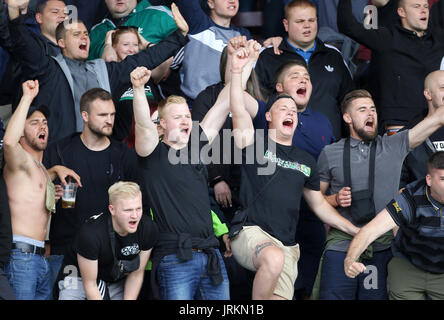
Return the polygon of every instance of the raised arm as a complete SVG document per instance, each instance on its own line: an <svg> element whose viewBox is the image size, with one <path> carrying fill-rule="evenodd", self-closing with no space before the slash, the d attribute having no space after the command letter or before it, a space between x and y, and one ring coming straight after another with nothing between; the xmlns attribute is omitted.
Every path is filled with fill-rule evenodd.
<svg viewBox="0 0 444 320"><path fill-rule="evenodd" d="M210 144L218 134L224 123L230 111L230 94L232 85L230 81L220 93L216 102L210 110L209 110L200 124L206 135ZM242 90L241 94L244 95L243 91L246 87L246 83L251 73L255 61L257 60L261 46L256 41L252 40L246 42L246 38L241 36L242 37L235 37L230 39L228 46L227 70L226 71L231 77L231 71L233 68L233 57L240 48L242 48L247 60L242 62L241 88Z"/></svg>
<svg viewBox="0 0 444 320"><path fill-rule="evenodd" d="M135 126L135 149L137 154L142 157L145 157L151 154L154 150L159 142L159 138L156 125L152 121L150 115L150 108L145 93L144 87L151 75L151 71L144 67L138 67L130 74L134 92L133 103Z"/></svg>
<svg viewBox="0 0 444 320"><path fill-rule="evenodd" d="M346 275L351 278L355 277L365 270L365 265L356 261L359 257L373 241L383 234L396 227L396 224L387 209L383 209L379 214L360 230L358 234L354 238L351 243L348 250L347 255L344 261L344 270Z"/></svg>
<svg viewBox="0 0 444 320"><path fill-rule="evenodd" d="M129 81L129 75L136 67L143 66L150 70L152 70L168 59L176 54L188 41L186 35L188 32L188 25L180 13L176 6L172 6L173 17L179 29L154 46L150 46L137 54L127 56L122 62L111 62L107 63L108 73L112 92L117 89L130 84Z"/></svg>
<svg viewBox="0 0 444 320"><path fill-rule="evenodd" d="M212 24L210 17L205 13L200 5L199 0L176 0L177 5L190 28L190 33L194 34L209 28Z"/></svg>
<svg viewBox="0 0 444 320"><path fill-rule="evenodd" d="M244 67L248 62L248 50L245 48L238 49L232 57L231 68L230 104L230 107L232 114L234 141L238 148L243 149L254 142L254 129L252 120L250 114L246 111L242 85L242 72Z"/></svg>
<svg viewBox="0 0 444 320"><path fill-rule="evenodd" d="M366 29L361 21L360 23L353 15L352 8L352 0L339 0L337 11L337 21L339 32L340 32L348 36L357 42L373 50L381 50L390 40L391 36L389 30L379 27L376 29Z"/></svg>
<svg viewBox="0 0 444 320"><path fill-rule="evenodd" d="M8 24L9 19L7 7L2 3L4 2L0 2L0 46L4 49L9 52L11 47L11 42Z"/></svg>
<svg viewBox="0 0 444 320"><path fill-rule="evenodd" d="M22 137L25 126L26 119L29 108L33 100L37 96L39 89L39 85L38 81L28 80L22 84L23 95L18 106L12 115L10 119L3 138L4 152L5 159L8 166L9 170L13 171L20 170L24 170L28 158L26 152L19 143L21 137Z"/></svg>
<svg viewBox="0 0 444 320"><path fill-rule="evenodd" d="M11 48L10 46L11 53L21 63L23 70L27 75L28 78L36 79L45 74L48 69L48 64L50 63L51 57L47 53L46 43L38 37L40 36L30 31L25 25L23 16L18 16L12 20L11 18L16 16L11 14L12 10L14 13L14 8L10 7L9 12L10 16L10 20L8 25L10 36Z"/></svg>
<svg viewBox="0 0 444 320"><path fill-rule="evenodd" d="M208 111L200 123L202 129L207 137L210 145L214 139L214 138L218 136L220 130L225 122L230 110L229 102L230 100L229 96L230 90L230 84L227 84L222 90L219 94L217 99L213 106Z"/></svg>
<svg viewBox="0 0 444 320"><path fill-rule="evenodd" d="M26 13L28 8L29 0L9 0L7 1L8 5L8 12L10 20L11 20L15 19L19 17L21 13Z"/></svg>
<svg viewBox="0 0 444 320"><path fill-rule="evenodd" d="M431 115L426 117L408 132L409 140L409 145L412 150L421 144L432 134L437 130L444 125L444 108L439 108Z"/></svg>

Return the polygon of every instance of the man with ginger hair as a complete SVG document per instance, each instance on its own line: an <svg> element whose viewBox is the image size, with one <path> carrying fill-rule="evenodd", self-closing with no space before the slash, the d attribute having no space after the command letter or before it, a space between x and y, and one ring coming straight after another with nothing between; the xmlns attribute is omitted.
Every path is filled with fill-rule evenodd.
<svg viewBox="0 0 444 320"><path fill-rule="evenodd" d="M159 141L158 129L150 118L148 102L145 97L144 87L152 72L144 67L138 67L131 74L134 93L135 147L153 214L153 218L159 229L159 238L152 256L153 266L152 273L155 296L168 300L196 299L229 300L229 285L224 263L218 248L219 242L216 237L222 235L227 248L226 256L230 256L230 246L225 231L213 230L213 224L208 189L206 167L202 164L201 151L203 147L213 141L229 113L228 103L217 104L206 115L197 128L193 128L190 111L185 99L178 96L171 96L158 104L159 123L163 132L163 139ZM198 141L190 139L190 135L195 137L196 133Z"/></svg>

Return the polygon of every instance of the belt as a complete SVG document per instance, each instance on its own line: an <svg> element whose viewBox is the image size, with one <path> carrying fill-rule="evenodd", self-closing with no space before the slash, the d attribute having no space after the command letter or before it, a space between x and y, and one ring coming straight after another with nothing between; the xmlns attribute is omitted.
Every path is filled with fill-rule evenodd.
<svg viewBox="0 0 444 320"><path fill-rule="evenodd" d="M12 243L12 249L17 249L21 250L22 253L28 253L37 254L43 256L45 255L45 248L36 246L23 242L14 242L16 243Z"/></svg>

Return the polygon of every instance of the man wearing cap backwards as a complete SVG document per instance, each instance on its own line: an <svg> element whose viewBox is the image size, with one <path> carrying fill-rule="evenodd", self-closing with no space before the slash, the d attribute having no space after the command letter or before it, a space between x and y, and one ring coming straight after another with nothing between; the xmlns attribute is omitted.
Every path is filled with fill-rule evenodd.
<svg viewBox="0 0 444 320"><path fill-rule="evenodd" d="M302 194L309 205L321 220L352 235L360 230L343 218L329 205L320 192L318 175L315 160L306 152L292 145L292 140L297 124L297 102L289 95L279 95L267 105L266 118L268 125L268 138L262 147L260 139L255 139L255 133L251 116L245 108L246 104L241 86L243 68L248 60L248 52L242 47L233 56L231 67L232 77L230 91L230 104L233 122L235 143L239 148L244 149L243 156L242 179L240 196L244 211L247 215L246 222L240 232L231 239L231 246L234 257L244 267L256 273L253 285L252 299L292 299L297 272L297 262L299 258L299 247L294 241L299 214L300 198ZM248 149L253 148L265 151L263 158L255 158L253 164L248 164ZM260 170L269 168L275 164L275 170ZM301 66L301 71L307 70Z"/></svg>
<svg viewBox="0 0 444 320"><path fill-rule="evenodd" d="M4 176L7 187L13 235L13 241L10 261L5 268L5 272L17 298L26 300L43 299L49 299L51 294L49 268L45 255L44 243L48 221L51 212L55 212L56 191L52 181L57 173L60 177L68 175L79 178L74 172L66 169L62 172L61 167L53 168L48 172L42 164L43 152L47 146L48 136L47 119L50 111L44 106L30 107L31 103L39 90L38 81L29 80L22 85L23 91L22 99L10 120L4 136L4 151L5 161Z"/></svg>

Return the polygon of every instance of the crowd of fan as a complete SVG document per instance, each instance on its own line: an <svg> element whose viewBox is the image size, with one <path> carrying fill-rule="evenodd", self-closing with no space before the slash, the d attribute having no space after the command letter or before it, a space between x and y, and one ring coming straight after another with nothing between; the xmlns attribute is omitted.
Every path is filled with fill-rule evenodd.
<svg viewBox="0 0 444 320"><path fill-rule="evenodd" d="M444 219L440 213L444 205L444 71L444 0L327 0L257 1L264 23L263 32L232 24L241 7L253 8L255 1L229 0L107 0L103 1L47 0L0 0L0 105L12 104L12 115L3 131L0 189L0 298L32 300L135 299L242 299L357 299L368 300L407 299L444 299ZM73 182L77 188L75 206L67 207L62 202L65 187Z"/></svg>

